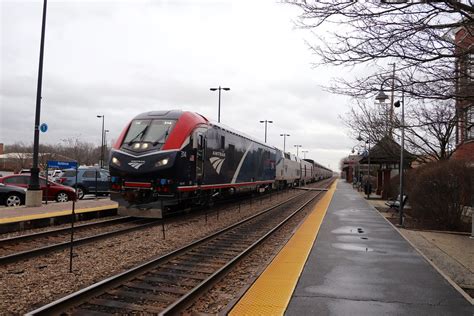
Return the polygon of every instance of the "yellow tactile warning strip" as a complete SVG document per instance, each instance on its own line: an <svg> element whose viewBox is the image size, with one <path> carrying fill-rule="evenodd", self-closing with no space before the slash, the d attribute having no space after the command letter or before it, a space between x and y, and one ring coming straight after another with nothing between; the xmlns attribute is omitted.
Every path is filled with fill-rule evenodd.
<svg viewBox="0 0 474 316"><path fill-rule="evenodd" d="M317 203L312 212L280 252L266 269L229 313L229 315L283 315L289 303L299 277L303 269L317 235L320 227L336 188L337 180L321 200Z"/></svg>
<svg viewBox="0 0 474 316"><path fill-rule="evenodd" d="M58 211L54 212L37 214L33 214L15 217L4 218L0 218L0 224L4 224L11 223L26 221L38 219L49 218L61 216L71 215L72 211L72 206L70 210ZM105 210L117 207L115 203L111 205L108 205L88 208L74 209L76 214L96 211Z"/></svg>

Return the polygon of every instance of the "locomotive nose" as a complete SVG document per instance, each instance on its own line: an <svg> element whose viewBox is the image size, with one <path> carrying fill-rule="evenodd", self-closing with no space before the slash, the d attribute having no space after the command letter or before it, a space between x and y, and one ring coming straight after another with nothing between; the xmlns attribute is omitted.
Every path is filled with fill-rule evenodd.
<svg viewBox="0 0 474 316"><path fill-rule="evenodd" d="M138 156L134 156L120 152L114 151L111 156L110 167L117 170L128 173L137 174L155 172L171 168L174 164L176 152L158 152L148 155Z"/></svg>

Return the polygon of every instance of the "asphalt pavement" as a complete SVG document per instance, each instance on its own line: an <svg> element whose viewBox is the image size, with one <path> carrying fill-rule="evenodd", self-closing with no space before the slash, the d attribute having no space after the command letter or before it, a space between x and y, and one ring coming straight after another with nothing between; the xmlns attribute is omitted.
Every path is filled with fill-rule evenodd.
<svg viewBox="0 0 474 316"><path fill-rule="evenodd" d="M443 278L393 227L348 184L340 181L309 257L286 312L286 315L474 315L474 307Z"/></svg>

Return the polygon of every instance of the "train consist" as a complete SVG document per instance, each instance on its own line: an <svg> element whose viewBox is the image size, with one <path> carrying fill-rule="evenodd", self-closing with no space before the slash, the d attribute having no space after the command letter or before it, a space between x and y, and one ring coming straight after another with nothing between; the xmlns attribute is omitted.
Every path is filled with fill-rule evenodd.
<svg viewBox="0 0 474 316"><path fill-rule="evenodd" d="M193 112L172 110L174 111L156 111L144 113L137 116L128 124L113 147L110 158L111 198L119 203L119 214L144 217L161 217L177 208L208 203L214 199L225 198L241 192L252 191L263 192L269 190L301 185L333 176L332 171L308 159L302 159L261 142L223 125L211 122L203 116Z"/></svg>

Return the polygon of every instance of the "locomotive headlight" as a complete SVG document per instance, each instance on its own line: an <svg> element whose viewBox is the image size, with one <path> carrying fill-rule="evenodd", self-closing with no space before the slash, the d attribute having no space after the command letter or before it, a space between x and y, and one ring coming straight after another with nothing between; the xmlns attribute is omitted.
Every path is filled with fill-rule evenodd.
<svg viewBox="0 0 474 316"><path fill-rule="evenodd" d="M112 158L112 163L118 166L122 165L121 164L119 160L115 157Z"/></svg>
<svg viewBox="0 0 474 316"><path fill-rule="evenodd" d="M159 167L164 166L168 163L169 159L170 158L166 158L162 159L158 161L155 163L155 167Z"/></svg>

